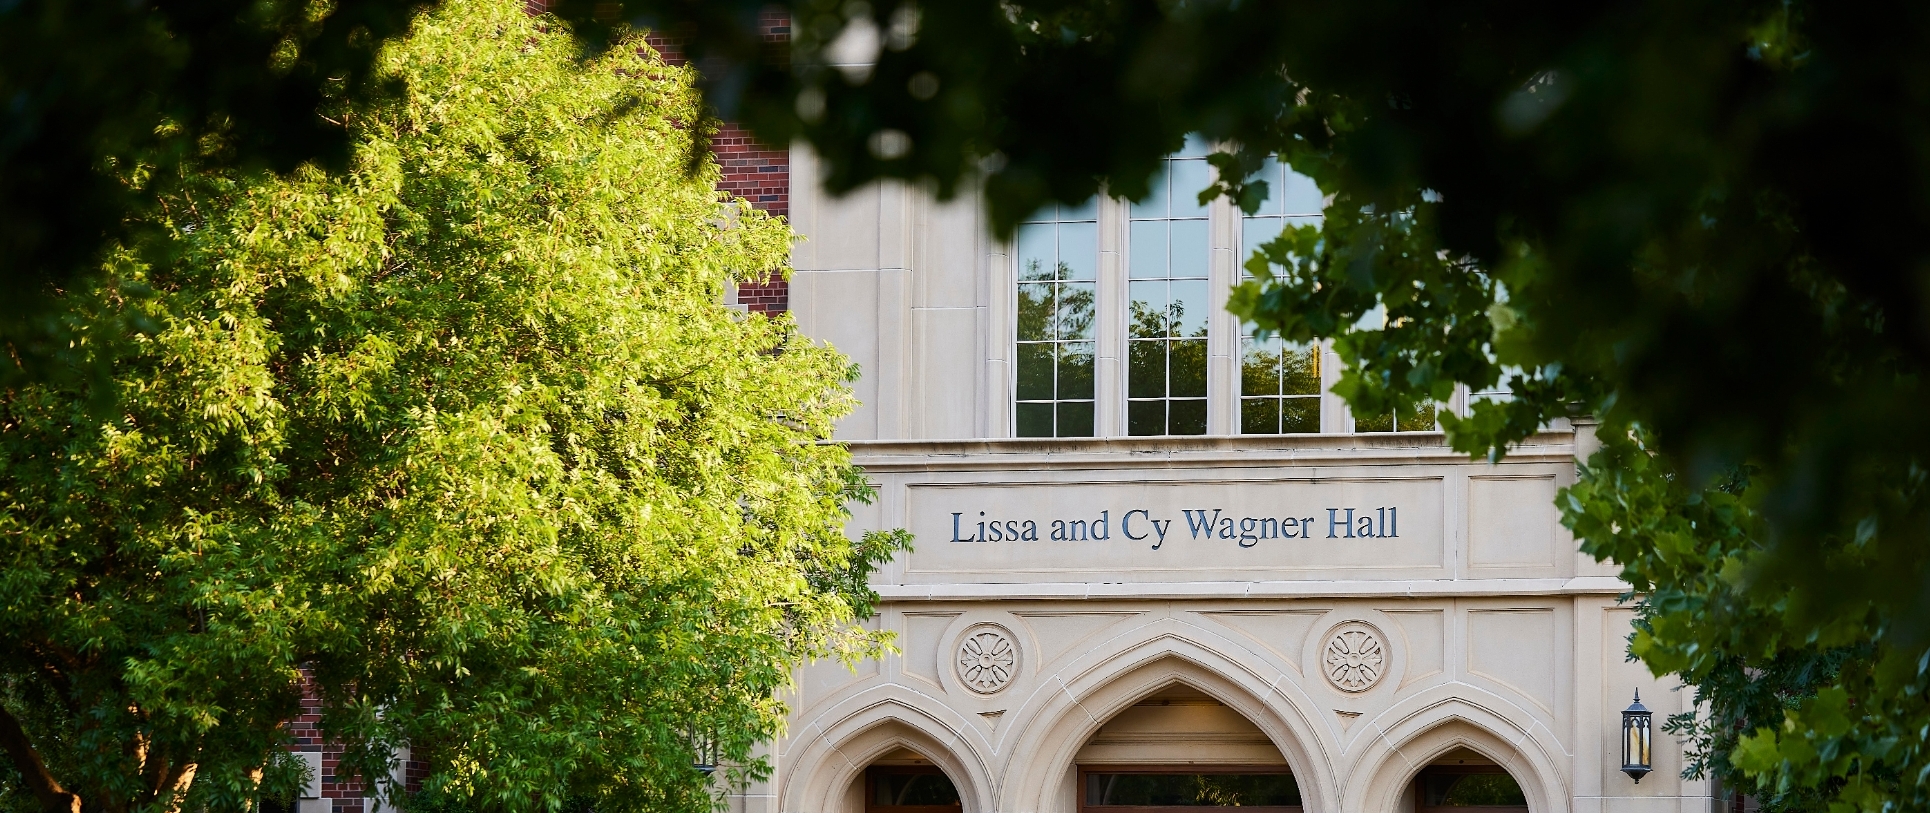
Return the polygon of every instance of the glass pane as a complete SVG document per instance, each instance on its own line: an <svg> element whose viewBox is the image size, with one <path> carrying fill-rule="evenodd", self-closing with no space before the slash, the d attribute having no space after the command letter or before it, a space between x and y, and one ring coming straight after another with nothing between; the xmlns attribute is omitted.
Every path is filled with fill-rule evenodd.
<svg viewBox="0 0 1930 813"><path fill-rule="evenodd" d="M1277 339L1258 341L1248 338L1243 340L1243 350L1241 372L1241 394L1247 396L1272 395L1279 393L1280 346Z"/></svg>
<svg viewBox="0 0 1930 813"><path fill-rule="evenodd" d="M1057 405L1058 411L1058 437L1092 437L1094 433L1094 406L1092 402L1062 402Z"/></svg>
<svg viewBox="0 0 1930 813"><path fill-rule="evenodd" d="M1278 236L1287 224L1285 220L1277 218L1256 218L1243 218L1242 225L1242 237L1243 249L1237 260L1242 269L1260 246Z"/></svg>
<svg viewBox="0 0 1930 813"><path fill-rule="evenodd" d="M1064 221L1089 221L1096 220L1098 209L1098 198L1096 195L1076 206L1059 206L1059 220Z"/></svg>
<svg viewBox="0 0 1930 813"><path fill-rule="evenodd" d="M1162 218L1167 216L1167 203L1169 180L1167 173L1163 169L1151 180L1147 199L1132 204L1130 217L1135 218Z"/></svg>
<svg viewBox="0 0 1930 813"><path fill-rule="evenodd" d="M1053 424L1053 403L1018 403L1017 408L1017 437L1054 437Z"/></svg>
<svg viewBox="0 0 1930 813"><path fill-rule="evenodd" d="M1058 286L1057 338L1061 340L1093 338L1093 327L1095 294L1094 283L1063 283Z"/></svg>
<svg viewBox="0 0 1930 813"><path fill-rule="evenodd" d="M1525 795L1515 780L1505 773L1495 774L1429 774L1424 781L1425 806L1434 807L1488 806L1526 806Z"/></svg>
<svg viewBox="0 0 1930 813"><path fill-rule="evenodd" d="M1320 399L1316 397L1285 398L1281 402L1281 432L1288 434L1311 434L1320 432Z"/></svg>
<svg viewBox="0 0 1930 813"><path fill-rule="evenodd" d="M1087 341L1060 344L1057 399L1090 399L1094 398L1093 369L1094 361L1093 344Z"/></svg>
<svg viewBox="0 0 1930 813"><path fill-rule="evenodd" d="M1320 355L1318 348L1299 348L1284 351L1282 355L1283 369L1282 390L1283 394L1300 395L1317 395L1321 392Z"/></svg>
<svg viewBox="0 0 1930 813"><path fill-rule="evenodd" d="M1166 341L1133 341L1129 343L1128 393L1131 398L1151 398L1164 397L1166 393Z"/></svg>
<svg viewBox="0 0 1930 813"><path fill-rule="evenodd" d="M1211 185L1210 165L1203 159L1169 161L1171 179L1171 217L1207 217L1209 206L1199 203L1198 195Z"/></svg>
<svg viewBox="0 0 1930 813"><path fill-rule="evenodd" d="M947 806L957 806L961 804L960 799L952 782L944 774L874 772L873 777L873 804L884 806L930 805Z"/></svg>
<svg viewBox="0 0 1930 813"><path fill-rule="evenodd" d="M1087 774L1086 804L1115 806L1204 807L1299 806L1301 801L1296 782L1290 774L1094 774Z"/></svg>
<svg viewBox="0 0 1930 813"><path fill-rule="evenodd" d="M1167 336L1168 330L1168 283L1161 281L1134 281L1130 285L1129 335L1135 338L1154 338Z"/></svg>
<svg viewBox="0 0 1930 813"><path fill-rule="evenodd" d="M1017 370L1016 379L1018 400L1050 400L1054 398L1054 343L1020 343L1017 347Z"/></svg>
<svg viewBox="0 0 1930 813"><path fill-rule="evenodd" d="M1128 401L1128 435L1139 436L1165 435L1165 415L1166 401L1160 400L1151 401Z"/></svg>
<svg viewBox="0 0 1930 813"><path fill-rule="evenodd" d="M1268 185L1268 194L1255 214L1260 215L1277 215L1282 213L1280 202L1283 198L1281 185L1281 164L1276 156L1269 156L1264 160L1262 168L1251 179L1263 181Z"/></svg>
<svg viewBox="0 0 1930 813"><path fill-rule="evenodd" d="M1393 416L1390 414L1365 417L1356 416L1354 429L1358 432L1392 432L1394 424Z"/></svg>
<svg viewBox="0 0 1930 813"><path fill-rule="evenodd" d="M1019 228L1017 246L1020 280L1045 280L1053 278L1056 259L1055 234L1057 227L1051 224L1025 224Z"/></svg>
<svg viewBox="0 0 1930 813"><path fill-rule="evenodd" d="M1202 339L1169 342L1169 394L1174 397L1206 397L1207 342Z"/></svg>
<svg viewBox="0 0 1930 813"><path fill-rule="evenodd" d="M1279 414L1279 398L1246 398L1241 400L1241 433L1246 434L1274 434L1278 432Z"/></svg>
<svg viewBox="0 0 1930 813"><path fill-rule="evenodd" d="M1320 215L1324 208L1323 195L1315 182L1310 178L1293 171L1290 167L1283 167L1284 171L1280 185L1283 213L1290 215Z"/></svg>
<svg viewBox="0 0 1930 813"><path fill-rule="evenodd" d="M1016 328L1018 341L1047 341L1054 338L1054 296L1055 286L1049 283L1027 283L1018 285L1018 315Z"/></svg>
<svg viewBox="0 0 1930 813"><path fill-rule="evenodd" d="M1211 143L1198 133L1189 133L1185 138L1181 150L1175 155L1194 157L1204 156L1210 153L1212 149Z"/></svg>
<svg viewBox="0 0 1930 813"><path fill-rule="evenodd" d="M1206 280L1179 280L1169 283L1171 302L1169 306L1170 322L1170 335L1191 338L1201 338L1207 336L1207 320L1210 310L1207 298L1208 287Z"/></svg>
<svg viewBox="0 0 1930 813"><path fill-rule="evenodd" d="M1208 233L1208 222L1204 220L1176 221L1171 223L1170 276L1176 278L1188 277L1205 278L1208 274L1209 248Z"/></svg>
<svg viewBox="0 0 1930 813"><path fill-rule="evenodd" d="M1168 435L1205 435L1207 430L1207 417L1206 400L1174 400L1170 402Z"/></svg>
<svg viewBox="0 0 1930 813"><path fill-rule="evenodd" d="M1097 223L1074 223L1058 226L1058 259L1060 267L1060 279L1087 280L1096 279L1097 251Z"/></svg>
<svg viewBox="0 0 1930 813"><path fill-rule="evenodd" d="M1170 299L1167 310L1168 322L1168 336L1186 338L1204 338L1207 334L1207 320L1210 310L1207 301L1207 280L1176 280L1166 284Z"/></svg>
<svg viewBox="0 0 1930 813"><path fill-rule="evenodd" d="M1425 404L1415 408L1398 410L1396 414L1398 421L1396 431L1410 432L1415 431L1432 431L1435 427L1435 404Z"/></svg>
<svg viewBox="0 0 1930 813"><path fill-rule="evenodd" d="M1130 228L1130 262L1129 275L1134 278L1161 278L1166 276L1167 262L1167 223L1163 221L1133 221Z"/></svg>

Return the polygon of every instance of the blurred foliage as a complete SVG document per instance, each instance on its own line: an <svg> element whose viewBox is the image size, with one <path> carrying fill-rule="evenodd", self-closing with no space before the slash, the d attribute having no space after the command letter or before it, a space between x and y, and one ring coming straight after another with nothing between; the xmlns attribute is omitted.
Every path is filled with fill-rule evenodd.
<svg viewBox="0 0 1930 813"><path fill-rule="evenodd" d="M1241 175L1278 153L1330 196L1323 226L1286 232L1247 264L1258 279L1236 290L1234 311L1295 341L1331 338L1347 369L1338 387L1359 415L1378 416L1505 380L1513 397L1440 418L1457 449L1495 456L1557 417L1596 415L1607 445L1562 508L1591 551L1613 557L1649 596L1637 650L1654 667L1683 674L1729 729L1704 728L1706 767L1793 805L1928 806L1922 745L1930 736L1930 529L1917 486L1930 444L1922 391L1930 325L1930 183L1930 6L1754 0L1598 3L1159 0L792 0L562 0L553 6L594 50L627 21L677 37L702 73L710 113L748 123L765 143L809 142L838 191L882 177L911 178L944 194L979 189L1000 234L1046 202L1079 203L1097 191L1142 198L1161 159L1195 131L1230 148L1214 160L1225 176L1212 190L1250 208L1265 191ZM228 115L225 126L134 163L86 162L143 195L173 153L210 161L244 153L251 117ZM145 329L139 320L49 327L49 354ZM29 221L96 186L54 180L6 200ZM773 6L790 14L792 47L762 41L758 14ZM128 132L202 133L194 118L145 118ZM117 156L92 130L67 129L89 156ZM343 42L372 42L395 29L368 26ZM365 80L351 77L339 99L351 111ZM1688 528L1631 536L1624 530L1680 521ZM10 358L32 360L35 349L15 341ZM1734 633L1705 618L1745 619ZM1722 523L1695 518L1724 504Z"/></svg>
<svg viewBox="0 0 1930 813"><path fill-rule="evenodd" d="M878 655L888 639L857 626L876 599L866 575L908 542L902 532L845 537L846 504L871 492L841 446L821 442L850 407L848 361L797 336L790 320L746 316L722 305L725 286L785 266L791 234L781 222L715 194L716 166L703 162L687 124L700 116L689 70L667 66L634 39L586 64L570 35L506 0L455 0L380 52L372 76L408 89L349 120L354 149L343 173L304 169L282 175L183 164L132 244L52 304L84 340L72 351L107 372L116 408L102 419L92 378L18 384L0 396L0 741L0 807L136 813L247 810L257 798L286 799L302 777L284 747L307 680L323 703L322 732L348 748L335 782L358 775L387 796L392 748L404 743L434 768L424 792L465 810L551 811L590 800L596 810L712 811L712 785L693 768L692 733L714 739L735 782L769 771L752 749L783 725L781 694L801 659Z"/></svg>
<svg viewBox="0 0 1930 813"><path fill-rule="evenodd" d="M59 374L87 355L67 347L74 334L60 318L54 296L96 275L103 253L152 224L153 209L170 193L184 162L287 171L309 161L335 169L346 168L352 137L343 120L345 107L392 99L400 88L373 69L376 49L384 40L400 35L427 0L84 0L17 0L0 4L0 164L0 281L8 290L0 300L0 380L13 380L24 368L37 375Z"/></svg>

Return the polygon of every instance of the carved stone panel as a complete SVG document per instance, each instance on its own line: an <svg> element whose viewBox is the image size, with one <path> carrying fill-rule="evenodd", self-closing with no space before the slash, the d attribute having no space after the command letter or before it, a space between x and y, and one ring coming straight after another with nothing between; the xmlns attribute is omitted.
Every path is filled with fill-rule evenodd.
<svg viewBox="0 0 1930 813"><path fill-rule="evenodd" d="M1349 693L1364 692L1374 687L1386 672L1391 657L1383 636L1371 626L1357 622L1350 622L1336 627L1329 633L1321 655L1322 670L1333 687Z"/></svg>
<svg viewBox="0 0 1930 813"><path fill-rule="evenodd" d="M1006 688L1016 676L1021 666L1021 654L1017 639L1010 631L996 624L981 624L968 629L959 641L955 656L956 674L960 682L972 691L981 694L993 694Z"/></svg>

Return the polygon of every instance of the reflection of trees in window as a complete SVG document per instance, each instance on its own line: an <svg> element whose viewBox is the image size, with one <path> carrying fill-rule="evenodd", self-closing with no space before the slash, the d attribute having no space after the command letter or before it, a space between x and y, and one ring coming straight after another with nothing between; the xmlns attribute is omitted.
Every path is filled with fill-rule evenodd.
<svg viewBox="0 0 1930 813"><path fill-rule="evenodd" d="M1193 311L1203 311L1204 286L1196 293L1182 290L1160 291L1171 296L1146 295L1147 288L1179 289L1185 287L1181 281L1161 282L1149 283L1134 282L1128 365L1128 431L1132 435L1205 434L1206 411L1207 330L1203 319L1188 320L1189 300Z"/></svg>
<svg viewBox="0 0 1930 813"><path fill-rule="evenodd" d="M1492 769L1473 771L1438 770L1430 769L1422 773L1419 779L1419 808L1424 811L1439 809L1446 810L1457 808L1483 808L1494 811L1527 810L1524 791L1515 779L1507 773Z"/></svg>
<svg viewBox="0 0 1930 813"><path fill-rule="evenodd" d="M1301 800L1296 781L1290 773L1133 773L1096 772L1086 774L1085 808L1138 807L1219 807L1266 808L1299 807Z"/></svg>
<svg viewBox="0 0 1930 813"><path fill-rule="evenodd" d="M1320 432L1321 356L1319 348L1290 345L1275 337L1256 339L1249 335L1241 340L1240 431L1245 434L1279 434ZM1321 191L1313 181L1270 156L1250 180L1266 183L1267 194L1256 211L1241 218L1242 255L1238 258L1243 280L1250 276L1244 265L1259 247L1289 228L1320 225L1324 203Z"/></svg>
<svg viewBox="0 0 1930 813"><path fill-rule="evenodd" d="M1287 344L1276 336L1262 339L1247 336L1242 339L1241 377L1241 432L1245 434L1276 434L1315 433L1320 431L1321 356L1318 348Z"/></svg>
<svg viewBox="0 0 1930 813"><path fill-rule="evenodd" d="M1415 432L1434 431L1437 427L1437 413L1438 405L1428 402L1421 402L1410 406L1398 407L1390 414L1356 418L1356 431L1364 433L1387 432Z"/></svg>
<svg viewBox="0 0 1930 813"><path fill-rule="evenodd" d="M1127 375L1127 428L1130 435L1190 435L1206 433L1207 318L1211 308L1207 284L1209 240L1207 207L1199 203L1197 193L1210 182L1210 170L1203 159L1190 157L1201 153L1203 145L1191 142L1179 157L1168 159L1147 200L1132 203L1129 233L1129 335Z"/></svg>
<svg viewBox="0 0 1930 813"><path fill-rule="evenodd" d="M1095 210L1090 206L1075 210L1069 207L1049 207L1042 221L1022 224L1018 241L1016 400L1017 434L1021 437L1084 437L1093 435L1094 316L1097 254Z"/></svg>
<svg viewBox="0 0 1930 813"><path fill-rule="evenodd" d="M961 800L953 783L941 772L933 768L915 767L874 767L867 771L867 780L870 787L866 807L870 813L957 813L961 806Z"/></svg>

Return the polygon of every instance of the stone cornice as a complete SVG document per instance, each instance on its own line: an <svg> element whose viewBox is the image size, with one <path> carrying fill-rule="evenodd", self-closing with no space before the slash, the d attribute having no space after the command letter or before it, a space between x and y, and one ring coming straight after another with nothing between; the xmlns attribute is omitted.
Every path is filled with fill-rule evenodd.
<svg viewBox="0 0 1930 813"><path fill-rule="evenodd" d="M1003 439L915 441L846 441L855 463L872 472L1119 469L1126 468L1189 468L1363 465L1466 464L1469 458L1447 446L1442 433L1431 433L1070 439ZM1532 435L1511 452L1505 462L1561 462L1575 459L1574 433L1551 432Z"/></svg>
<svg viewBox="0 0 1930 813"><path fill-rule="evenodd" d="M1629 592L1631 586L1614 577L1591 576L1570 578L1508 578L1480 579L1117 583L1081 583L1077 582L984 584L874 585L884 603L911 602L1040 601L1133 601L1364 598L1451 598L1566 596L1613 596Z"/></svg>

